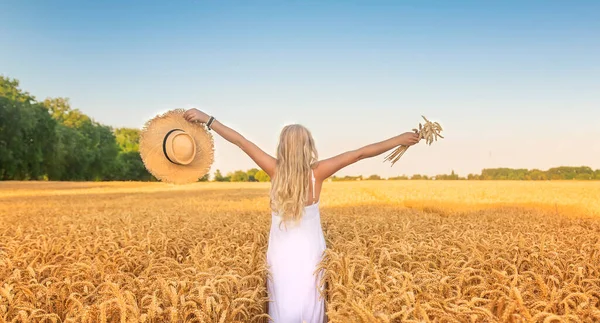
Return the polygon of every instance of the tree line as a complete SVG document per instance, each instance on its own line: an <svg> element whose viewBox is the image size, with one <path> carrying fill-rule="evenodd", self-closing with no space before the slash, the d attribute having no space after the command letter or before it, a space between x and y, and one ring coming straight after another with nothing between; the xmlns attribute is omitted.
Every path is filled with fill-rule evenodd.
<svg viewBox="0 0 600 323"><path fill-rule="evenodd" d="M20 89L18 80L0 76L0 180L58 180L81 181L120 180L151 180L152 176L145 170L138 151L139 130L123 128L115 129L96 122L79 110L72 108L67 98L48 98L42 101L37 101L34 96Z"/></svg>
<svg viewBox="0 0 600 323"><path fill-rule="evenodd" d="M594 170L588 166L574 167L561 166L546 170L530 169L495 168L485 169L479 174L468 174L466 177L460 176L453 171L449 174L442 174L431 176L416 174L411 176L403 175L386 178L383 178L377 175L372 175L367 177L357 176L331 177L332 181L380 180L600 180L600 170Z"/></svg>
<svg viewBox="0 0 600 323"><path fill-rule="evenodd" d="M157 181L144 167L139 152L139 142L140 130L131 128L114 128L97 122L77 109L73 108L67 98L47 98L41 101L19 87L19 81L0 75L0 180L112 181L116 180ZM454 173L429 177L425 175L403 175L386 178L390 180L418 180L422 179L453 180L600 180L600 170L583 167L557 167L545 171L521 169L499 168L482 170L481 174L470 174L466 177L461 177ZM267 182L271 180L264 171L253 168L247 171L237 170L224 175L217 169L211 178L214 182ZM366 177L360 176L331 177L331 181L372 180L383 180L378 174ZM212 180L208 173L200 181Z"/></svg>

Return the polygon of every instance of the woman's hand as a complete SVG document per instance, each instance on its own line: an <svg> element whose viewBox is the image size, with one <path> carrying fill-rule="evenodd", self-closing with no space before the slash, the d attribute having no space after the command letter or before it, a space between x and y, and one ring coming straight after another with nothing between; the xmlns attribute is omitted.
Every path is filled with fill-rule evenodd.
<svg viewBox="0 0 600 323"><path fill-rule="evenodd" d="M420 140L419 136L417 133L413 132L407 132L400 135L400 137L402 144L403 145L407 146L411 146L418 143Z"/></svg>
<svg viewBox="0 0 600 323"><path fill-rule="evenodd" d="M192 122L199 121L197 122L206 123L208 122L210 117L205 113L197 109L193 108L188 110L184 112L184 117L187 121Z"/></svg>

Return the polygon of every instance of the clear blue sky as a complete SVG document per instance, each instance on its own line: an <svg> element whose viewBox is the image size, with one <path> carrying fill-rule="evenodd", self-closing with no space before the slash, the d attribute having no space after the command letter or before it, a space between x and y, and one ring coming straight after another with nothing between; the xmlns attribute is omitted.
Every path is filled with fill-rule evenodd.
<svg viewBox="0 0 600 323"><path fill-rule="evenodd" d="M383 156L354 165L338 175L376 173L384 176L419 173L477 172L486 167L547 168L560 165L588 165L600 169L600 1L150 1L28 1L4 0L0 14L0 74L19 79L23 88L41 100L47 97L69 97L72 105L102 123L117 127L140 127L155 114L174 108L199 107L242 133L270 153L274 153L280 128L287 123L300 122L312 131L322 158L396 135L417 126L421 114L444 124L446 139L431 146L413 147L394 168L382 163ZM225 171L250 168L254 163L236 148L217 137L215 168Z"/></svg>

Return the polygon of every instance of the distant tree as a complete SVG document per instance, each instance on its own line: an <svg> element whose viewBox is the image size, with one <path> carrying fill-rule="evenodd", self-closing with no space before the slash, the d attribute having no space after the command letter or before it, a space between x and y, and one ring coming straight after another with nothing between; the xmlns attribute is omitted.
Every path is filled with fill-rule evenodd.
<svg viewBox="0 0 600 323"><path fill-rule="evenodd" d="M224 177L221 173L219 169L218 168L215 172L214 177L214 181L219 182L226 182L230 181L230 179L226 177Z"/></svg>
<svg viewBox="0 0 600 323"><path fill-rule="evenodd" d="M443 174L437 175L436 176L436 180L456 180L463 179L465 178L460 178L454 171L453 169L450 175Z"/></svg>
<svg viewBox="0 0 600 323"><path fill-rule="evenodd" d="M493 169L484 169L481 174L482 179L491 180L571 180L575 179L580 180L588 180L595 179L595 172L591 168L586 166L576 167L570 167L563 166L559 167L551 168L546 171L542 171L538 169L534 169L530 170L524 169L499 168Z"/></svg>
<svg viewBox="0 0 600 323"><path fill-rule="evenodd" d="M481 179L479 174L468 174L467 179L470 180L479 180Z"/></svg>
<svg viewBox="0 0 600 323"><path fill-rule="evenodd" d="M591 174L583 173L581 174L577 174L574 179L579 180L590 180L594 179L594 175L593 173Z"/></svg>
<svg viewBox="0 0 600 323"><path fill-rule="evenodd" d="M47 178L47 174L56 164L53 158L56 145L56 130L57 123L52 119L47 110L28 93L20 89L18 80L7 78L0 76L0 180L18 180L41 179Z"/></svg>
<svg viewBox="0 0 600 323"><path fill-rule="evenodd" d="M63 165L64 170L60 175L60 179L71 180L105 180L114 177L112 173L116 166L114 164L119 153L120 149L117 143L112 128L98 123L94 121L77 109L72 109L67 98L49 98L43 101L44 107L61 126L57 128L58 145L61 150L57 151L56 156L59 164Z"/></svg>
<svg viewBox="0 0 600 323"><path fill-rule="evenodd" d="M125 152L135 151L135 152L139 151L139 147L140 131L139 129L129 128L119 128L114 131L115 133L116 141L122 151Z"/></svg>
<svg viewBox="0 0 600 323"><path fill-rule="evenodd" d="M559 167L551 168L546 172L550 180L571 180L581 178L592 178L595 176L593 170L589 167L584 166L578 167L568 167L563 166Z"/></svg>
<svg viewBox="0 0 600 323"><path fill-rule="evenodd" d="M112 170L112 174L106 179L113 180L123 180L146 181L151 181L156 179L146 170L143 164L141 157L139 153L134 151L130 151L128 152L120 152L116 158L116 161Z"/></svg>
<svg viewBox="0 0 600 323"><path fill-rule="evenodd" d="M510 169L507 176L508 180L525 180L528 175L528 170L526 169Z"/></svg>
<svg viewBox="0 0 600 323"><path fill-rule="evenodd" d="M239 170L229 174L227 175L230 176L232 182L247 182L249 178L247 173L243 171Z"/></svg>
<svg viewBox="0 0 600 323"><path fill-rule="evenodd" d="M388 180L407 180L409 179L408 176L404 175L400 175L402 176L389 177Z"/></svg>
<svg viewBox="0 0 600 323"><path fill-rule="evenodd" d="M548 178L548 177L546 173L542 171L537 169L534 169L528 172L528 179L533 180L547 180Z"/></svg>
<svg viewBox="0 0 600 323"><path fill-rule="evenodd" d="M331 177L332 181L358 181L363 180L362 174L358 176L351 176L337 177L335 176Z"/></svg>
<svg viewBox="0 0 600 323"><path fill-rule="evenodd" d="M505 180L509 179L509 174L512 170L508 168L496 168L494 169L483 169L482 171L481 178L485 180Z"/></svg>
<svg viewBox="0 0 600 323"><path fill-rule="evenodd" d="M410 179L413 180L427 180L429 179L427 175L414 174Z"/></svg>
<svg viewBox="0 0 600 323"><path fill-rule="evenodd" d="M47 108L49 113L52 117L54 119L64 124L66 120L69 120L69 115L72 111L70 104L69 98L48 98L43 101L43 105ZM72 126L71 124L67 126Z"/></svg>
<svg viewBox="0 0 600 323"><path fill-rule="evenodd" d="M94 123L93 132L93 139L91 146L95 147L95 152L93 161L90 166L92 170L91 173L93 180L105 180L109 178L112 163L114 163L119 153L120 149L116 141L112 128L107 126L96 123Z"/></svg>
<svg viewBox="0 0 600 323"><path fill-rule="evenodd" d="M209 176L210 176L208 173L206 174L199 179L198 182L208 182L209 180Z"/></svg>
<svg viewBox="0 0 600 323"><path fill-rule="evenodd" d="M270 178L268 174L263 170L259 170L254 176L257 181L262 182L269 182L270 180Z"/></svg>
<svg viewBox="0 0 600 323"><path fill-rule="evenodd" d="M12 101L21 102L27 102L31 103L31 102L35 101L35 97L20 88L20 83L18 80L9 78L4 76L0 75L0 96Z"/></svg>
<svg viewBox="0 0 600 323"><path fill-rule="evenodd" d="M450 175L448 179L451 180L457 180L464 179L462 178L457 174L456 174L454 170L452 170Z"/></svg>
<svg viewBox="0 0 600 323"><path fill-rule="evenodd" d="M378 175L377 175L373 174L375 175L371 175L366 179L369 180L381 180L382 178Z"/></svg>
<svg viewBox="0 0 600 323"><path fill-rule="evenodd" d="M156 180L146 169L139 154L139 148L140 130L132 128L119 128L114 130L116 142L119 148L119 152L117 158L116 157L117 168L121 167L121 169L126 171L120 175L120 180ZM124 163L127 165L119 165Z"/></svg>
<svg viewBox="0 0 600 323"><path fill-rule="evenodd" d="M248 181L253 182L257 181L255 177L256 175L259 171L257 168L253 168L247 171L248 178Z"/></svg>

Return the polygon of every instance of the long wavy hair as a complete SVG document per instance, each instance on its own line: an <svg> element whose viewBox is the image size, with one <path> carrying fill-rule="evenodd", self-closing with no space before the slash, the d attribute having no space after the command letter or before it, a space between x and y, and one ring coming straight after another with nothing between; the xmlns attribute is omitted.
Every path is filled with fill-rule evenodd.
<svg viewBox="0 0 600 323"><path fill-rule="evenodd" d="M311 170L316 164L318 160L318 156L314 140L309 130L302 125L292 124L284 127L281 132L277 152L277 161L275 174L271 184L271 209L282 217L284 223L291 221L296 222L302 217L305 206L308 200L309 185L311 184Z"/></svg>

